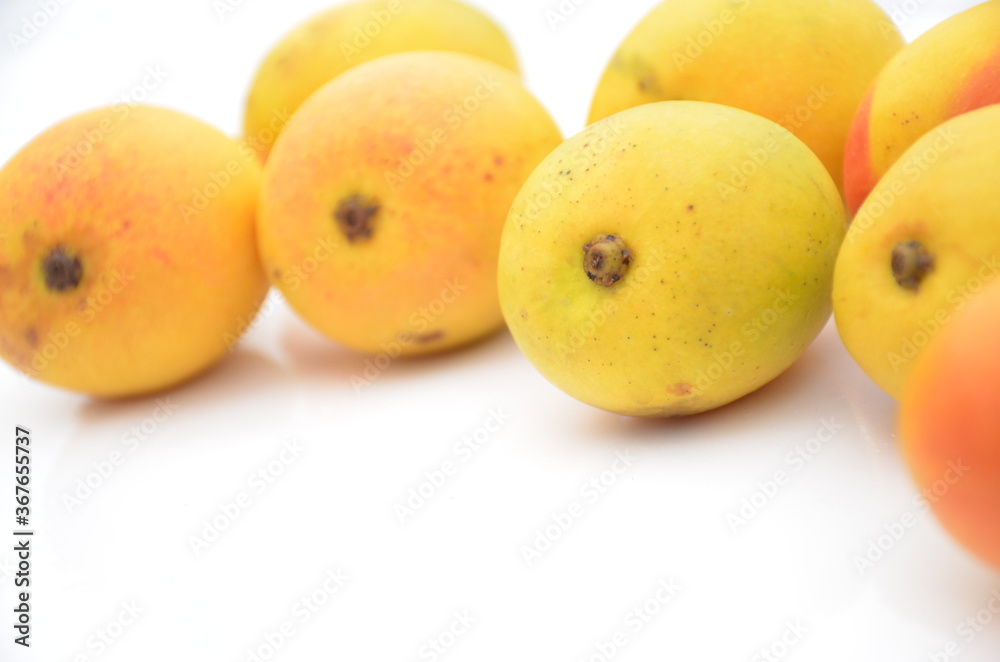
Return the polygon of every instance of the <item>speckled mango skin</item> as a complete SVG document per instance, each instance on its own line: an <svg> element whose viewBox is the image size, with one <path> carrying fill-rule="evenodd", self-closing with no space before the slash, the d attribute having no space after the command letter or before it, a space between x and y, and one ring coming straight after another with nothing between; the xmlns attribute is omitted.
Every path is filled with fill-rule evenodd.
<svg viewBox="0 0 1000 662"><path fill-rule="evenodd" d="M997 194L997 167L1000 162L1000 105L993 105L952 118L921 138L888 170L853 220L837 263L834 285L834 308L838 329L845 346L868 375L889 394L900 399L917 361L929 343L988 281L1000 274L1000 198ZM934 266L916 291L899 287L892 270L892 251L900 241L920 241L934 257Z"/></svg>
<svg viewBox="0 0 1000 662"><path fill-rule="evenodd" d="M1000 102L1000 0L991 0L962 12L939 24L907 46L889 62L873 83L854 120L846 150L845 165L845 189L850 213L856 213L875 185L916 140L945 121L965 112Z"/></svg>
<svg viewBox="0 0 1000 662"><path fill-rule="evenodd" d="M160 390L200 373L226 355L255 314L268 288L256 251L254 226L261 171L252 152L210 126L175 111L151 107L122 105L88 112L61 122L36 138L0 169L0 356L19 370L51 385L104 397L128 396ZM46 254L61 245L81 260L82 278L75 289L60 292L49 289L41 266Z"/></svg>
<svg viewBox="0 0 1000 662"><path fill-rule="evenodd" d="M623 41L600 81L591 106L590 122L639 104L669 100L694 100L728 105L759 114L788 128L820 157L839 186L842 178L844 147L851 121L867 88L884 64L904 46L904 40L891 20L872 0L667 0L654 8Z"/></svg>
<svg viewBox="0 0 1000 662"><path fill-rule="evenodd" d="M439 50L459 52L490 60L515 72L519 71L517 57L506 35L492 20L475 8L456 0L360 0L333 7L307 20L287 34L267 56L258 71L247 100L244 119L244 134L265 161L273 144L275 129L280 130L292 113L317 89L351 67L387 55L416 50Z"/></svg>
<svg viewBox="0 0 1000 662"><path fill-rule="evenodd" d="M694 414L727 404L770 382L796 361L829 319L832 272L847 222L838 190L820 161L801 141L776 124L741 110L699 102L663 102L636 107L600 121L560 145L532 174L512 207L502 236L498 288L504 316L519 347L535 367L557 387L585 403L619 414L653 417ZM611 288L592 283L585 270L583 246L602 233L623 239L634 258L624 278ZM764 161L745 183L734 179L733 166L750 160L755 153Z"/></svg>
<svg viewBox="0 0 1000 662"><path fill-rule="evenodd" d="M356 67L324 86L301 107L277 142L265 169L259 220L260 251L268 274L292 307L317 330L333 340L363 352L388 356L426 354L466 344L498 329L503 324L496 293L496 268L501 230L509 207L530 171L563 140L556 124L515 73L482 59L447 52L416 52L390 56ZM358 196L378 205L368 240L351 241L335 217L342 200Z"/></svg>

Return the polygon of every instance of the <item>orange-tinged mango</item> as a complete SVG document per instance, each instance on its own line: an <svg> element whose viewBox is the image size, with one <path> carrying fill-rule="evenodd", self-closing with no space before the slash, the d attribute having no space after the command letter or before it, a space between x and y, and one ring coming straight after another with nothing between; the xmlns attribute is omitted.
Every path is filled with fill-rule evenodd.
<svg viewBox="0 0 1000 662"><path fill-rule="evenodd" d="M324 86L300 108L277 141L265 169L259 220L260 251L270 278L297 312L326 336L361 351L392 356L434 352L470 342L503 325L495 287L500 236L508 209L531 170L562 141L557 126L515 73L482 59L447 52L415 52L389 56L354 68Z"/></svg>
<svg viewBox="0 0 1000 662"><path fill-rule="evenodd" d="M913 477L942 524L971 551L1000 570L1000 414L1000 315L1000 283L994 283L968 304L930 346L917 365L902 401L900 424L903 451Z"/></svg>
<svg viewBox="0 0 1000 662"><path fill-rule="evenodd" d="M224 357L253 317L268 288L256 251L254 224L261 172L252 151L203 123L178 112L151 107L122 105L77 115L37 136L0 171L0 356L22 372L53 385L101 396L126 396L158 390L191 377Z"/></svg>
<svg viewBox="0 0 1000 662"><path fill-rule="evenodd" d="M988 105L1000 103L1000 0L991 0L956 15L933 28L906 47L889 62L875 80L857 112L850 131L844 165L845 192L850 212L856 213L875 185L887 171L916 140L950 118Z"/></svg>

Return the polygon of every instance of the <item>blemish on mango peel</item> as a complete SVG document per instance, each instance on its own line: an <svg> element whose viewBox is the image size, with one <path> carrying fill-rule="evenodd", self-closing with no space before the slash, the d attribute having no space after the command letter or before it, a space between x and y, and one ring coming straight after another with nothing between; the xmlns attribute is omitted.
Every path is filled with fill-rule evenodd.
<svg viewBox="0 0 1000 662"><path fill-rule="evenodd" d="M908 240L898 243L893 250L891 260L891 266L894 277L898 285L906 290L918 291L924 279L934 268L934 255L928 251L922 243L914 240Z"/></svg>
<svg viewBox="0 0 1000 662"><path fill-rule="evenodd" d="M82 265L78 257L72 254L64 246L56 246L48 252L41 262L41 267L46 286L52 292L65 292L75 290L82 279L83 272Z"/></svg>
<svg viewBox="0 0 1000 662"><path fill-rule="evenodd" d="M358 195L351 195L341 200L334 213L334 217L341 231L350 243L355 243L371 239L374 228L374 224L381 206L377 201Z"/></svg>

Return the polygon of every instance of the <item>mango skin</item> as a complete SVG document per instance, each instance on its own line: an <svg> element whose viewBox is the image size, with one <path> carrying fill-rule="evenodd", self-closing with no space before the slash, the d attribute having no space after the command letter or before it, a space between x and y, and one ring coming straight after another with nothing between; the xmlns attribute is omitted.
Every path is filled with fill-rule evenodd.
<svg viewBox="0 0 1000 662"><path fill-rule="evenodd" d="M258 70L246 103L243 132L262 160L266 160L277 134L302 102L325 83L352 67L385 55L417 50L439 50L459 52L488 59L515 72L519 71L517 57L507 37L493 21L475 8L456 0L362 0L333 7L304 22L289 33L271 50Z"/></svg>
<svg viewBox="0 0 1000 662"><path fill-rule="evenodd" d="M1000 0L992 0L969 9L942 22L909 44L888 63L873 83L854 119L846 149L844 168L845 191L850 213L856 213L877 182L916 140L950 118L988 105L1000 103Z"/></svg>
<svg viewBox="0 0 1000 662"><path fill-rule="evenodd" d="M838 260L834 285L834 308L838 329L845 346L865 372L890 395L900 399L916 360L927 345L968 301L1000 272L1000 198L997 194L996 169L1000 159L1000 106L991 106L951 119L917 141L886 173L853 221ZM892 252L899 243L911 240L922 242L934 256L934 266L916 291L900 287L892 271Z"/></svg>
<svg viewBox="0 0 1000 662"><path fill-rule="evenodd" d="M640 106L597 122L556 149L531 175L512 207L502 237L498 287L505 320L524 355L554 385L583 402L619 414L653 417L694 414L725 405L772 381L798 359L829 318L832 271L847 221L836 185L815 155L789 132L766 119L734 108L696 102L664 102ZM604 233L622 238L634 258L624 278L609 288L591 281L584 268L583 246ZM743 186L731 187L732 166L762 152L769 155Z"/></svg>
<svg viewBox="0 0 1000 662"><path fill-rule="evenodd" d="M0 355L17 369L46 383L102 397L130 396L160 390L190 378L226 356L243 329L250 323L268 288L256 251L254 224L261 172L252 153L214 128L178 112L152 107L122 105L91 111L63 121L35 138L0 170L0 276ZM83 275L76 289L58 292L47 287L41 264L47 254L58 245L79 256Z"/></svg>
<svg viewBox="0 0 1000 662"><path fill-rule="evenodd" d="M902 450L911 473L941 524L968 549L1000 571L1000 529L997 525L997 514L1000 510L1000 399L1000 346L996 341L1000 334L1000 286L1000 282L992 284L969 303L931 344L916 365L901 402L899 422Z"/></svg>
<svg viewBox="0 0 1000 662"><path fill-rule="evenodd" d="M764 116L789 129L819 156L839 187L842 183L844 147L851 121L868 85L905 42L890 18L870 0L666 0L652 10L624 40L605 71L594 96L589 117L590 123L639 104L669 100L696 100L732 106Z"/></svg>
<svg viewBox="0 0 1000 662"><path fill-rule="evenodd" d="M259 216L260 251L270 277L292 307L316 329L333 340L363 352L393 356L427 354L466 344L498 329L502 323L496 291L496 268L501 230L511 203L533 168L563 140L556 124L515 73L484 60L454 53L415 52L390 56L356 67L324 86L301 107L279 138L265 169ZM352 241L335 217L342 201L360 196L378 207L368 239Z"/></svg>

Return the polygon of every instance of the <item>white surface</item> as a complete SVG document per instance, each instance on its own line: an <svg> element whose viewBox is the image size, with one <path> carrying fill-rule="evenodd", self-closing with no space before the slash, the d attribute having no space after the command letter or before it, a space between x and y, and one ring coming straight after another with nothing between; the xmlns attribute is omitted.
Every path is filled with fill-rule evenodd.
<svg viewBox="0 0 1000 662"><path fill-rule="evenodd" d="M651 422L612 416L578 403L545 382L521 356L506 332L463 352L427 360L395 362L358 393L350 378L364 374L366 358L330 345L274 304L232 358L203 378L165 396L116 403L98 402L29 382L0 366L0 514L0 536L9 536L14 424L31 427L34 444L34 632L31 652L13 646L10 626L1 629L0 660L244 660L287 622L293 629L273 660L434 660L428 639L448 636L456 612L476 619L440 660L589 660L617 640L616 660L746 660L767 659L874 662L932 659L995 662L1000 645L1000 616L987 609L1000 577L964 554L914 502L914 492L895 449L894 404L855 367L830 326L797 366L769 387L724 410L691 419ZM19 53L0 43L0 159L5 160L36 133L73 112L118 100L158 66L167 77L148 94L149 101L185 110L236 135L248 82L263 52L291 26L326 3L246 0L220 21L210 0L153 3L95 0L68 3ZM589 0L553 31L545 19L549 3L494 2L486 6L514 39L531 85L569 135L580 129L593 88L612 49L654 1ZM908 36L975 2L898 1ZM394 507L450 460L456 472L403 524ZM200 555L189 543L223 507L248 497L250 506ZM916 521L866 572L859 571L856 558L908 512ZM728 518L781 470L787 478L767 504L735 533ZM522 548L571 509L580 515L540 558L528 564ZM81 505L69 509L64 500L116 452L121 461ZM0 547L0 623L12 622L11 544ZM4 35L39 7L36 1L3 0L0 23ZM486 424L492 410L510 417L472 454L455 446ZM826 420L838 426L834 438L801 462L791 457L821 431ZM350 578L331 596L324 587L326 572L340 569ZM132 600L142 613L128 626L113 625ZM661 580L678 588L662 609L655 599ZM294 438L304 448L277 465L283 445ZM271 484L250 477L269 466L282 472ZM327 603L312 613L300 602L316 592ZM962 623L978 615L989 624L977 631ZM600 493L585 485L603 477L611 485ZM959 654L930 657L950 644ZM101 631L115 636L102 650Z"/></svg>

